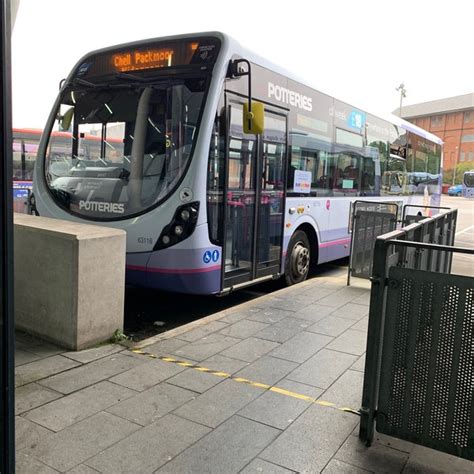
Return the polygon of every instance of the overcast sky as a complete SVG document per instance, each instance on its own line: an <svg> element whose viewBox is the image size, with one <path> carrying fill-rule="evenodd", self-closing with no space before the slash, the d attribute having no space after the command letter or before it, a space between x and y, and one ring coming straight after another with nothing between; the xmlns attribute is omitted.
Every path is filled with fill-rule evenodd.
<svg viewBox="0 0 474 474"><path fill-rule="evenodd" d="M58 85L82 55L92 50L124 42L181 33L216 30L226 32L254 51L306 80L320 90L367 111L385 113L393 111L399 104L399 93L394 89L403 81L407 90L405 105L474 92L474 79L472 6L467 0L323 0L293 1L236 0L232 1L194 0L21 0L12 39L13 127L43 128L58 91Z"/></svg>

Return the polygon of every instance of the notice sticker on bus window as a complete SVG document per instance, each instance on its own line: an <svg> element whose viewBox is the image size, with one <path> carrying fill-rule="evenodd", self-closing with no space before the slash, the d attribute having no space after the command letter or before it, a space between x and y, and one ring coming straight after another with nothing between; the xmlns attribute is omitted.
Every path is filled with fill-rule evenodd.
<svg viewBox="0 0 474 474"><path fill-rule="evenodd" d="M353 189L354 185L353 187L354 180L348 179L350 180L344 179L342 185L343 189Z"/></svg>
<svg viewBox="0 0 474 474"><path fill-rule="evenodd" d="M305 193L309 194L311 190L311 185L312 173L308 171L295 170L294 175L294 181L293 192L301 193Z"/></svg>

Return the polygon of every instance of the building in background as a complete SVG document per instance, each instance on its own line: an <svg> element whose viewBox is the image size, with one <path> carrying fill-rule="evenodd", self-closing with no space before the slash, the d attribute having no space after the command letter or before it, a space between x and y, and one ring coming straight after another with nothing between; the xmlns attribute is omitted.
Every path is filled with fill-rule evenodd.
<svg viewBox="0 0 474 474"><path fill-rule="evenodd" d="M469 163L474 170L474 93L442 99L411 105L403 106L401 114L404 119L440 137L444 142L444 159L443 168L445 175L450 177L444 182L457 182L455 170L456 165L460 168L469 168ZM393 113L399 115L398 107Z"/></svg>

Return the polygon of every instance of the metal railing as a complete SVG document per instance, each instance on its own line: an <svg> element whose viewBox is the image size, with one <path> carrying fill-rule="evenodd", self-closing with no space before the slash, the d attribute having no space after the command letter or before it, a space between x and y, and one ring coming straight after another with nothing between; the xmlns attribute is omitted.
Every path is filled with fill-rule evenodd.
<svg viewBox="0 0 474 474"><path fill-rule="evenodd" d="M375 246L366 359L359 437L370 445L374 436L374 423L380 432L469 459L474 460L474 414L473 410L474 366L472 351L474 336L474 278L450 274L453 253L474 255L474 250L453 247L457 210L451 210L379 237Z"/></svg>
<svg viewBox="0 0 474 474"><path fill-rule="evenodd" d="M372 270L373 254L375 243L377 237L393 230L396 228L399 209L399 204L395 202L371 201L358 200L353 203L351 208L349 228L351 235L351 243L350 258L348 268L347 285L350 285L351 276L359 278L369 278Z"/></svg>

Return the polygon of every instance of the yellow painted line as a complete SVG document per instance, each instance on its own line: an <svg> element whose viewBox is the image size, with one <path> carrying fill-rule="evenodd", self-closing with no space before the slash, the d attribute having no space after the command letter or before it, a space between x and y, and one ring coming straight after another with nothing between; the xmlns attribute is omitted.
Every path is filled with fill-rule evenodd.
<svg viewBox="0 0 474 474"><path fill-rule="evenodd" d="M236 382L267 390L279 394L297 399L303 400L307 402L357 415L360 415L359 411L348 407L338 407L335 403L329 402L288 390L240 377L235 377L228 373L221 371L213 370L191 363L183 361L170 357L162 356L158 356L154 354L137 349L132 349L131 351L136 354L141 355L166 362L175 364L205 373L208 373L219 377L228 378Z"/></svg>

